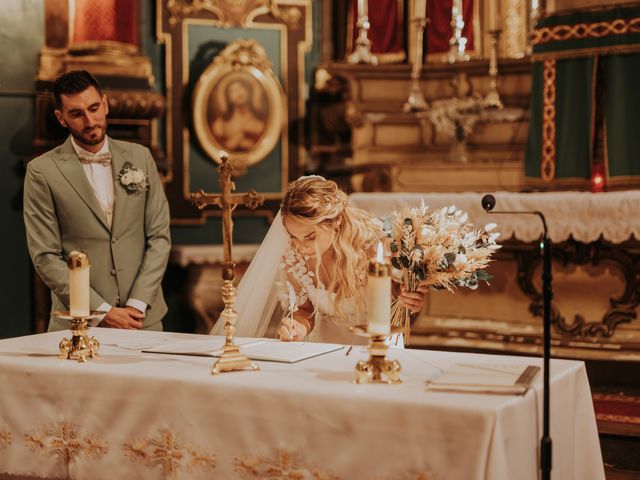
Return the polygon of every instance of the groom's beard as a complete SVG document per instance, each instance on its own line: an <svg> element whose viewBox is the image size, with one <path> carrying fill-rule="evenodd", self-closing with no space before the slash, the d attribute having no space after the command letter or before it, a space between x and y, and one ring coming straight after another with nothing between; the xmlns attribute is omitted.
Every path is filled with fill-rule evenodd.
<svg viewBox="0 0 640 480"><path fill-rule="evenodd" d="M100 125L98 124L91 127L80 130L69 128L70 133L78 143L90 146L96 145L100 144L104 140L106 133L106 120L104 125Z"/></svg>

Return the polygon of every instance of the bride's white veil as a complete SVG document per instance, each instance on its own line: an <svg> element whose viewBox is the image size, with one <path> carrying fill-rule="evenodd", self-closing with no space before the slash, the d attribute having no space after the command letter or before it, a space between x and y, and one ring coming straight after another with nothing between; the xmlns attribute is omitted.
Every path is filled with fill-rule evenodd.
<svg viewBox="0 0 640 480"><path fill-rule="evenodd" d="M289 241L289 236L283 225L280 210L277 215L238 286L235 304L235 309L238 314L235 326L235 335L245 337L264 337L274 312L279 305L279 300L277 282L280 262ZM224 335L224 322L219 319L211 330L210 335Z"/></svg>

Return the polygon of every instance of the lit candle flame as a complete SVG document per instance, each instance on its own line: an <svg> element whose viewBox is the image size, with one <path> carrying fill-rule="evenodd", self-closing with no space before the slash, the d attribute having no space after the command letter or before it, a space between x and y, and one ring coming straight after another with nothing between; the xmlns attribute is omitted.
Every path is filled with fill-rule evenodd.
<svg viewBox="0 0 640 480"><path fill-rule="evenodd" d="M384 263L383 246L382 242L379 242L377 248L376 262L381 264Z"/></svg>

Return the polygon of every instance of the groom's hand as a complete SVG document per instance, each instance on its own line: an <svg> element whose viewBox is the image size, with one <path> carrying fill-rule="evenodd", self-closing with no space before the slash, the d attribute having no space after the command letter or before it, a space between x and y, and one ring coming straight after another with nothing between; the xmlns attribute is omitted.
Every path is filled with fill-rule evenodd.
<svg viewBox="0 0 640 480"><path fill-rule="evenodd" d="M110 311L105 316L98 326L102 327L128 329L142 329L142 319L144 318L144 314L131 307L112 307Z"/></svg>

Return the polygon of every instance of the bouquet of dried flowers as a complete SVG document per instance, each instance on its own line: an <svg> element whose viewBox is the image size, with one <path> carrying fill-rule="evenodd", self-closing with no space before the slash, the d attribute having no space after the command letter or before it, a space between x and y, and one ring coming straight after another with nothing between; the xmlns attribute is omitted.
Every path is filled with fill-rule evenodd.
<svg viewBox="0 0 640 480"><path fill-rule="evenodd" d="M492 254L502 247L495 243L500 234L492 231L497 227L494 223L487 224L484 228L476 229L468 220L468 214L451 205L431 212L422 201L420 206L395 211L385 222L385 230L390 239L391 262L394 269L394 275L408 292L415 292L422 281L434 289L446 289L450 291L459 286L476 289L482 280L488 284L491 277L484 268L489 264ZM411 312L397 300L392 303L391 316L391 325L402 328L407 337L409 332Z"/></svg>

